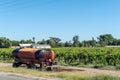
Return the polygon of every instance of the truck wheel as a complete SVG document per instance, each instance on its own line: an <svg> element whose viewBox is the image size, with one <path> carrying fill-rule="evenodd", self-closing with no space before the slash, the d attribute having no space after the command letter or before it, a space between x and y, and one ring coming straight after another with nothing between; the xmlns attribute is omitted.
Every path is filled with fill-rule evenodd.
<svg viewBox="0 0 120 80"><path fill-rule="evenodd" d="M11 66L15 67L19 67L19 63L13 63L13 65Z"/></svg>

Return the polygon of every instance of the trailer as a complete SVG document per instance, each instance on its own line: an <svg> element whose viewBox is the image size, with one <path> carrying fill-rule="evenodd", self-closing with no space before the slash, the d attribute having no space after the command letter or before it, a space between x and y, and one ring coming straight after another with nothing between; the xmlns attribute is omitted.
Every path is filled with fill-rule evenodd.
<svg viewBox="0 0 120 80"><path fill-rule="evenodd" d="M46 68L46 70L52 70L51 66L52 68L52 66L57 64L57 62L54 62L56 56L54 51L51 49L44 49L30 48L18 48L14 50L13 49L12 55L13 53L14 60L13 67L18 67L23 64L24 64L28 67L26 68L34 68L42 70L44 68Z"/></svg>

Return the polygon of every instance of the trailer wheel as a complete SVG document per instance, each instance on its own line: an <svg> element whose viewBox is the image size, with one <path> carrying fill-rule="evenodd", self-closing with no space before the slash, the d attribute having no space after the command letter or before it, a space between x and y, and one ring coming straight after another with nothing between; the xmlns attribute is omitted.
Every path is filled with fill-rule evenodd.
<svg viewBox="0 0 120 80"><path fill-rule="evenodd" d="M27 66L27 68L31 68L31 64L26 64Z"/></svg>
<svg viewBox="0 0 120 80"><path fill-rule="evenodd" d="M14 67L19 67L20 65L20 64L15 62L11 65Z"/></svg>
<svg viewBox="0 0 120 80"><path fill-rule="evenodd" d="M47 66L46 69L48 71L52 71L52 67L51 66Z"/></svg>
<svg viewBox="0 0 120 80"><path fill-rule="evenodd" d="M36 69L36 65L32 64L26 64L27 66L27 68Z"/></svg>

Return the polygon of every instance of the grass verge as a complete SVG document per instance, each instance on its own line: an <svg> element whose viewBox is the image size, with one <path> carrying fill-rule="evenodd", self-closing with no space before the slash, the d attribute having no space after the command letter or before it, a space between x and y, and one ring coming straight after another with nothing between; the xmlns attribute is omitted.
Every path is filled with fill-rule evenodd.
<svg viewBox="0 0 120 80"><path fill-rule="evenodd" d="M13 68L10 66L6 66L8 67L0 67L0 71L7 72L20 73L24 75L25 74L26 75L30 75L44 77L51 77L55 78L53 77L61 78L67 80L120 80L120 77L116 77L104 75L94 75L96 76L91 75L93 76L89 75L77 74L73 72L69 73L71 72L53 72L41 71L29 69L25 68L26 67Z"/></svg>

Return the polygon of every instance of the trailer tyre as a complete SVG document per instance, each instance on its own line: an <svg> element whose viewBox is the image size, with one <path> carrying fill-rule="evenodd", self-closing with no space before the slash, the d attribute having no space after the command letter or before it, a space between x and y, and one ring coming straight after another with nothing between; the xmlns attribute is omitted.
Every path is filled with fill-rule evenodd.
<svg viewBox="0 0 120 80"><path fill-rule="evenodd" d="M50 66L48 67L46 67L47 72L48 71L52 71L52 67Z"/></svg>
<svg viewBox="0 0 120 80"><path fill-rule="evenodd" d="M32 68L30 69L36 69L36 66L33 64L26 64L28 69Z"/></svg>
<svg viewBox="0 0 120 80"><path fill-rule="evenodd" d="M11 66L15 67L19 67L21 65L18 63L13 63L13 65Z"/></svg>

